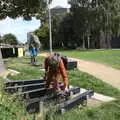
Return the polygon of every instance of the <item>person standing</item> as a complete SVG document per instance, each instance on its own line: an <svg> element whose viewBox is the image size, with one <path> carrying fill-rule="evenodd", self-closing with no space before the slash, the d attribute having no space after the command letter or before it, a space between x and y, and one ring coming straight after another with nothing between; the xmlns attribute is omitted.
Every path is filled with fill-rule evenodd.
<svg viewBox="0 0 120 120"><path fill-rule="evenodd" d="M31 64L35 64L36 63L36 59L35 58L37 54L36 49L34 46L34 45L31 44L30 49L29 47L31 59Z"/></svg>

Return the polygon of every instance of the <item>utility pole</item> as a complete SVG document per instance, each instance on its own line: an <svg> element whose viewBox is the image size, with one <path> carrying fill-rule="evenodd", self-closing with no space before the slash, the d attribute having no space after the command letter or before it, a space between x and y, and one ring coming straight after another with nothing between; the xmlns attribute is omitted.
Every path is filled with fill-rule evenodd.
<svg viewBox="0 0 120 120"><path fill-rule="evenodd" d="M51 12L49 0L47 0L48 11L49 15L49 38L50 50L50 54L52 54L52 33L51 20Z"/></svg>

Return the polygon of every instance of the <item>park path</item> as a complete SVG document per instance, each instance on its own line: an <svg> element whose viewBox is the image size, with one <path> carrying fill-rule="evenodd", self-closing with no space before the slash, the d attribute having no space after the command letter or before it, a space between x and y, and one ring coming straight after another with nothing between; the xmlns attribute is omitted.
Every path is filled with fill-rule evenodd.
<svg viewBox="0 0 120 120"><path fill-rule="evenodd" d="M81 71L86 72L96 77L97 78L98 78L109 84L110 84L114 87L120 89L120 70L116 70L116 69L106 66L105 65L93 62L82 60L72 58L70 59L77 60L78 62L78 69Z"/></svg>
<svg viewBox="0 0 120 120"><path fill-rule="evenodd" d="M78 68L79 70L90 74L96 77L97 78L98 78L111 85L114 87L119 89L120 91L120 70L115 69L104 65L102 64L97 63L83 60L72 58L70 58L70 59L78 61ZM48 54L44 53L39 55L43 56L45 56Z"/></svg>

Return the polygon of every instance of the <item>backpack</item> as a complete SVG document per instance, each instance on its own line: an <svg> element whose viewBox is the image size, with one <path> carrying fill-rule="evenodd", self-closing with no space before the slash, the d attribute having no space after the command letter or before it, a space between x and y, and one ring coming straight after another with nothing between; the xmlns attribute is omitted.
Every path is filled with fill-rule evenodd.
<svg viewBox="0 0 120 120"><path fill-rule="evenodd" d="M63 61L65 68L67 69L68 58L65 56L61 56L61 58Z"/></svg>
<svg viewBox="0 0 120 120"><path fill-rule="evenodd" d="M51 67L55 67L53 68L57 67L56 68L59 66L60 60L61 60L59 56L54 55L50 55L48 59L48 66Z"/></svg>
<svg viewBox="0 0 120 120"><path fill-rule="evenodd" d="M67 68L68 58L65 56L60 56L59 54L55 53L53 55L49 56L48 61L48 66L52 67L56 67L56 69L59 65L60 60L62 60L66 70Z"/></svg>

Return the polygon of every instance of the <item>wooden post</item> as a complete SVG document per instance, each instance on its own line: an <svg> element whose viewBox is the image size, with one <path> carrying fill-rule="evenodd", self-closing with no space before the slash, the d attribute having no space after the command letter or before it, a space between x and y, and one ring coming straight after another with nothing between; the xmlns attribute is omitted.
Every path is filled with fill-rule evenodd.
<svg viewBox="0 0 120 120"><path fill-rule="evenodd" d="M36 120L36 114L33 114L33 120Z"/></svg>
<svg viewBox="0 0 120 120"><path fill-rule="evenodd" d="M44 120L44 110L43 101L40 101L39 104L39 114L37 120Z"/></svg>

